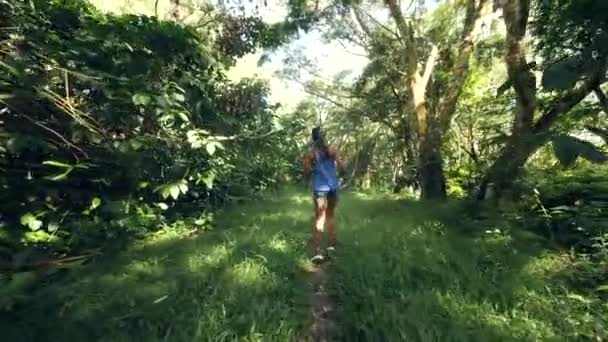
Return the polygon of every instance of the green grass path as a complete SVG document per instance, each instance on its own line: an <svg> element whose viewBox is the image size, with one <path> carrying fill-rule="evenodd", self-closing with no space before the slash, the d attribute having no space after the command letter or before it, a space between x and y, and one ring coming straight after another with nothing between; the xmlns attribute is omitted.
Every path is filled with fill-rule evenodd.
<svg viewBox="0 0 608 342"><path fill-rule="evenodd" d="M299 340L308 335L311 323L308 249L311 227L311 202L304 192L284 191L267 199L233 207L217 216L215 228L194 238L167 233L137 244L111 260L75 271L65 280L37 294L35 304L21 309L12 322L1 322L2 334L11 341L280 341ZM522 240L502 232L470 234L480 229L463 222L456 211L448 207L404 201L388 197L358 194L343 194L338 213L340 247L336 259L330 266L330 291L338 310L337 322L341 341L484 341L561 340L578 330L597 329L583 317L593 314L592 308L574 297L556 281L568 266L563 257L543 251L530 240ZM495 226L501 231L508 227Z"/></svg>

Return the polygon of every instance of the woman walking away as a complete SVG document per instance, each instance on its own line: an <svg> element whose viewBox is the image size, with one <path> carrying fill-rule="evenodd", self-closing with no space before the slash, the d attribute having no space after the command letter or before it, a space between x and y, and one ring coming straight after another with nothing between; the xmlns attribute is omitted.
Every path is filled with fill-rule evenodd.
<svg viewBox="0 0 608 342"><path fill-rule="evenodd" d="M324 258L320 251L320 246L325 225L328 227L330 244L327 251L334 251L336 243L335 211L337 203L338 197L339 182L337 172L337 166L342 168L343 164L338 152L338 148L334 145L328 145L319 127L312 129L312 136L313 148L304 156L304 175L307 179L312 173L312 189L315 214L315 220L313 230L313 241L314 255L311 260L316 263L322 262Z"/></svg>

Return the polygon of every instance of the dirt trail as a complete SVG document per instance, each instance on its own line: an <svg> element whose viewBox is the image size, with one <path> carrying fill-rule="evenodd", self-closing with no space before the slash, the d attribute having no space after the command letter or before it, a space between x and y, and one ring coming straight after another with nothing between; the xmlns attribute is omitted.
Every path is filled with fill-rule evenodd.
<svg viewBox="0 0 608 342"><path fill-rule="evenodd" d="M310 330L310 334L311 340L316 342L327 341L332 341L336 334L337 330L336 321L336 308L334 303L327 290L327 286L330 278L329 271L329 264L326 262L319 265L314 265L311 274L311 283L312 287L311 302L312 324Z"/></svg>

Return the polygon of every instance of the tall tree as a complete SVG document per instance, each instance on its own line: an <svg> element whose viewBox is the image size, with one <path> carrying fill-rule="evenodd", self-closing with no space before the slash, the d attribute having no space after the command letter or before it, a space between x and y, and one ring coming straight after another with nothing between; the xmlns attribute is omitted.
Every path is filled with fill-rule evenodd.
<svg viewBox="0 0 608 342"><path fill-rule="evenodd" d="M485 14L489 13L491 8L489 0L467 0L465 4L465 16L458 52L448 73L448 81L441 95L437 106L428 106L428 85L434 70L436 61L439 56L439 49L429 41L424 42L432 47L424 62L418 46L420 38L416 36L416 21L412 20L408 22L397 0L384 0L398 29L399 36L403 51L404 70L403 75L409 94L409 107L415 114L415 118L418 148L417 165L420 179L421 193L422 198L430 199L437 198L445 198L446 194L445 181L442 165L442 158L440 150L444 136L450 125L464 83L469 73L469 62L472 54L479 40L481 28Z"/></svg>
<svg viewBox="0 0 608 342"><path fill-rule="evenodd" d="M581 1L563 0L538 1L536 8L536 17L532 32L537 40L537 51L543 56L545 68L542 81L544 90L551 93L548 99L537 91L537 82L533 70L535 63L528 61L528 37L530 12L533 4L530 0L513 0L501 2L507 31L507 41L505 61L508 69L509 81L513 89L517 106L513 119L510 137L499 156L488 170L480 185L477 198L482 199L486 198L488 185L494 189L493 193L499 195L510 186L521 168L535 151L551 140L554 134L551 130L555 123L569 114L574 107L594 92L602 99L601 84L605 82L608 57L608 26L606 22L608 6L603 0L585 0Z"/></svg>

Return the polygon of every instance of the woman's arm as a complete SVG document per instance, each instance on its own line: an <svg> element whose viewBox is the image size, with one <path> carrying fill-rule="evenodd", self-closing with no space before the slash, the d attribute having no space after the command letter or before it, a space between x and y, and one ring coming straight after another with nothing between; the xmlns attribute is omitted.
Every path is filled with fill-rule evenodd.
<svg viewBox="0 0 608 342"><path fill-rule="evenodd" d="M345 163L343 158L339 151L338 147L337 146L332 144L328 146L328 151L331 158L335 160L338 167L343 171L345 170Z"/></svg>
<svg viewBox="0 0 608 342"><path fill-rule="evenodd" d="M312 164L314 157L314 155L310 152L309 152L304 156L303 163L303 172L304 178L308 178L310 175L312 171Z"/></svg>

